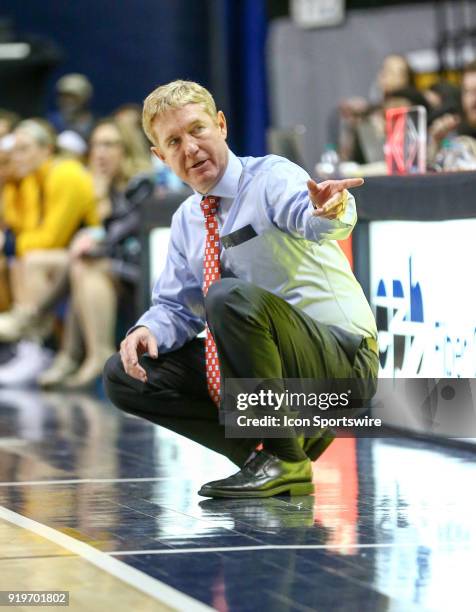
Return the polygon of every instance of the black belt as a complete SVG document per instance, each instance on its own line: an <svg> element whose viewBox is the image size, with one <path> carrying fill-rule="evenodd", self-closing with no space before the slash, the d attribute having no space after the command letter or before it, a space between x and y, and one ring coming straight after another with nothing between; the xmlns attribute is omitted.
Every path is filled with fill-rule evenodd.
<svg viewBox="0 0 476 612"><path fill-rule="evenodd" d="M364 346L373 352L378 356L379 356L379 350L378 343L374 338L370 337L366 338L364 338L363 342L363 346Z"/></svg>

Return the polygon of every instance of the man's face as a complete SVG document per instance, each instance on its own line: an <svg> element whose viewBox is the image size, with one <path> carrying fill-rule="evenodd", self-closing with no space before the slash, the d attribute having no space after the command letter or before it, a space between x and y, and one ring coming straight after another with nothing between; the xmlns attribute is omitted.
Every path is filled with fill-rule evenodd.
<svg viewBox="0 0 476 612"><path fill-rule="evenodd" d="M462 91L462 105L467 122L472 126L476 126L476 72L468 72L463 76Z"/></svg>
<svg viewBox="0 0 476 612"><path fill-rule="evenodd" d="M12 160L16 177L22 178L36 171L39 167L51 154L50 147L39 145L31 135L26 131L20 129L15 132L15 144L12 153Z"/></svg>
<svg viewBox="0 0 476 612"><path fill-rule="evenodd" d="M158 146L152 147L152 151L180 178L191 187L202 194L208 193L224 174L228 159L228 148L226 142L227 130L225 116L219 111L215 120L204 110L201 104L190 103L179 109L170 109L161 115L156 117L151 126Z"/></svg>

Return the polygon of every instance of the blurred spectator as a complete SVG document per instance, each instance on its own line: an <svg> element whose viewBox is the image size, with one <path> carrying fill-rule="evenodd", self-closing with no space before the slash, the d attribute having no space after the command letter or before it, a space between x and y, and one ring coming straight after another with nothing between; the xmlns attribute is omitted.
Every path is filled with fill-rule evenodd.
<svg viewBox="0 0 476 612"><path fill-rule="evenodd" d="M130 140L131 134L111 118L100 122L91 135L89 166L93 174L100 215L104 225L103 233L86 229L78 234L71 247L71 262L69 273L71 300L62 347L51 367L38 380L44 388L64 384L71 389L87 386L96 380L106 359L115 349L115 332L118 296L121 287L127 286L127 298L129 302L140 273L139 262L140 248L138 237L141 204L152 194L154 183L151 176L137 173L151 170L148 156L137 155L136 142ZM82 356L78 350L83 343L85 350L85 357L81 364Z"/></svg>
<svg viewBox="0 0 476 612"><path fill-rule="evenodd" d="M127 139L132 143L137 154L152 159L156 157L151 155L150 147L151 145L142 128L142 110L140 105L133 103L128 103L120 106L113 112L112 117L121 128L123 132L127 135Z"/></svg>
<svg viewBox="0 0 476 612"><path fill-rule="evenodd" d="M338 140L338 154L343 161L351 160L361 163L373 162L383 158L384 120L383 111L385 106L395 106L393 100L395 92L403 91L414 91L414 73L405 57L397 54L391 54L385 58L379 71L372 91L369 96L369 101L361 97L353 97L342 101L339 105L340 122Z"/></svg>
<svg viewBox="0 0 476 612"><path fill-rule="evenodd" d="M10 133L15 127L21 118L15 113L1 108L0 109L0 138Z"/></svg>
<svg viewBox="0 0 476 612"><path fill-rule="evenodd" d="M0 203L1 201L1 195L4 185L14 180L14 173L12 159L12 153L15 141L13 134L8 134L0 138ZM2 210L0 205L0 220L2 219L1 210Z"/></svg>
<svg viewBox="0 0 476 612"><path fill-rule="evenodd" d="M414 74L407 60L404 56L396 54L391 54L386 57L383 62L377 77L377 93L369 95L372 103L381 103L387 97L396 91L407 88L411 88L415 86L415 79Z"/></svg>
<svg viewBox="0 0 476 612"><path fill-rule="evenodd" d="M476 136L476 61L473 61L464 68L463 73L461 93L461 100L463 112L462 121L458 128L458 134L468 136L475 138Z"/></svg>
<svg viewBox="0 0 476 612"><path fill-rule="evenodd" d="M6 229L3 217L2 193L4 185L9 182L14 180L13 166L11 156L15 140L12 134L9 134L0 138L0 251L4 229ZM3 253L0 253L0 312L7 310L11 304L11 296L8 272L7 260Z"/></svg>
<svg viewBox="0 0 476 612"><path fill-rule="evenodd" d="M450 112L436 118L432 123L429 130L429 136L428 155L430 163L434 162L445 141L454 139L458 136L464 136L476 138L476 60L467 65L463 70L461 93L461 112ZM445 169L450 169L447 164Z"/></svg>
<svg viewBox="0 0 476 612"><path fill-rule="evenodd" d="M77 73L71 73L60 78L56 84L58 110L47 115L48 119L54 127L58 133L68 130L72 130L76 132L86 140L88 139L94 124L94 117L89 107L90 101L93 94L93 89L92 85L85 75Z"/></svg>
<svg viewBox="0 0 476 612"><path fill-rule="evenodd" d="M112 116L119 124L127 127L131 127L138 130L145 135L142 129L142 109L140 105L135 103L127 103L123 104L113 111Z"/></svg>
<svg viewBox="0 0 476 612"><path fill-rule="evenodd" d="M89 225L97 225L98 221L91 177L80 164L73 160L56 161L54 157L55 134L47 122L37 119L21 121L14 132L15 142L12 152L12 160L15 174L18 180L16 184L9 183L4 188L4 221L11 231L9 239L8 254L22 256L28 251L40 249L62 248L68 245L74 233L83 222Z"/></svg>
<svg viewBox="0 0 476 612"><path fill-rule="evenodd" d="M66 248L81 225L99 226L92 177L79 162L72 160L57 161L53 156L55 135L50 125L42 120L29 120L20 122L14 133L15 141L12 153L12 161L15 180L7 182L3 190L3 253L10 258L10 266L14 304L13 310L0 316L0 341L14 340L26 313L36 304L48 290L53 278L59 274L67 264L68 255ZM32 261L43 260L43 267L32 271L30 267L30 257Z"/></svg>
<svg viewBox="0 0 476 612"><path fill-rule="evenodd" d="M136 131L132 128L119 124L113 119L103 119L96 125L90 140L89 168L93 176L96 196L99 202L100 216L103 221L108 219L113 210L117 195L122 194L130 178L141 172L150 171L151 167L149 152L138 139Z"/></svg>
<svg viewBox="0 0 476 612"><path fill-rule="evenodd" d="M461 113L461 88L453 84L446 81L440 81L435 83L430 87L422 92L425 97L430 108L428 119L429 124L439 117L447 113Z"/></svg>

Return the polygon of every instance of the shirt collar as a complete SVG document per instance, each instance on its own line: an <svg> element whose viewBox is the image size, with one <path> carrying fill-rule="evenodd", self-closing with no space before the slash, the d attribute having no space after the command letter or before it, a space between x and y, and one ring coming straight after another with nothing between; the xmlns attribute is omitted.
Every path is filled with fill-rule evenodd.
<svg viewBox="0 0 476 612"><path fill-rule="evenodd" d="M207 195L211 195L223 198L235 198L238 192L238 187L243 168L243 167L238 157L230 150L228 150L228 161L226 169L222 177ZM196 191L194 192L199 199L202 199L203 195Z"/></svg>

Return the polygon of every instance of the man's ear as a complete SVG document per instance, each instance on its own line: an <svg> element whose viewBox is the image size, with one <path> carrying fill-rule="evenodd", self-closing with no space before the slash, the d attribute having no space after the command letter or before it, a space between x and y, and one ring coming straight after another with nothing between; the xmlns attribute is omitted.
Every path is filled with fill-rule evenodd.
<svg viewBox="0 0 476 612"><path fill-rule="evenodd" d="M222 134L226 140L227 134L227 124L226 119L224 114L221 110L217 112L217 117L218 125Z"/></svg>
<svg viewBox="0 0 476 612"><path fill-rule="evenodd" d="M165 163L165 158L158 147L154 146L153 145L150 149L153 155L154 155L158 158L163 162Z"/></svg>

